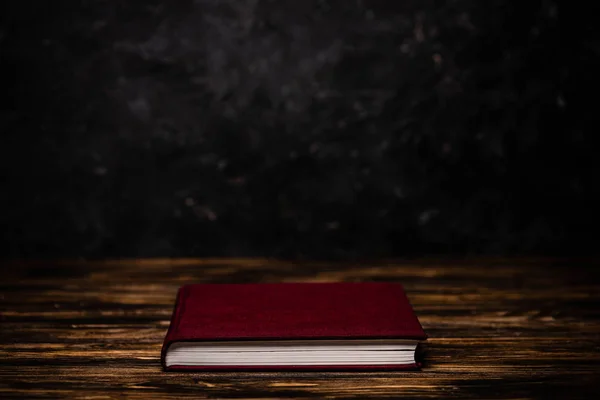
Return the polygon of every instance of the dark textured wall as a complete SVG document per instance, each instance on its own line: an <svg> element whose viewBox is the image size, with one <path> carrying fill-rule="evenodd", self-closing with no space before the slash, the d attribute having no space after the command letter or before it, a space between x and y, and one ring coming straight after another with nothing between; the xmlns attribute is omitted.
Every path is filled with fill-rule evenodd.
<svg viewBox="0 0 600 400"><path fill-rule="evenodd" d="M597 53L586 32L590 26L584 14L573 27L554 1L464 0L449 1L335 0L217 0L132 2L93 0L56 2L3 2L0 43L2 98L0 152L3 182L0 210L2 257L240 255L327 258L388 257L427 254L595 253L599 199L595 181L599 166L587 127L588 109L578 90L594 72L586 65Z"/></svg>

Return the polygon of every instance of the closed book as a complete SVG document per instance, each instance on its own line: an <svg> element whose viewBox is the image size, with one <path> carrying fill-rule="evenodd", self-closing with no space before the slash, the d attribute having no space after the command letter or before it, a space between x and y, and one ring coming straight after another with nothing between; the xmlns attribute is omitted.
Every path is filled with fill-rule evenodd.
<svg viewBox="0 0 600 400"><path fill-rule="evenodd" d="M342 370L369 370L416 369L415 352L418 342L427 338L400 283L287 283L265 284L196 284L183 286L179 289L170 325L162 348L161 361L165 370Z"/></svg>

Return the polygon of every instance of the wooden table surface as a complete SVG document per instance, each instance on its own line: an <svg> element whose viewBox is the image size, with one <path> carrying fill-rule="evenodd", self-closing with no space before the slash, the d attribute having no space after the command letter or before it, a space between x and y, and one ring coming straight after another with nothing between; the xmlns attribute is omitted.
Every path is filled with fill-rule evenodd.
<svg viewBox="0 0 600 400"><path fill-rule="evenodd" d="M133 260L102 262L46 262L4 264L0 289L0 397L105 399L110 398L306 398L317 397L340 398L389 397L418 398L560 398L591 397L600 393L600 287L594 270L599 263L593 260L559 260L547 259L443 261L430 260L390 263L333 264L319 263L294 263L264 260L181 260ZM217 282L362 281L401 281L430 339L423 348L423 371L352 373L347 372L253 373L164 373L159 362L160 348L169 323L177 288L186 283Z"/></svg>

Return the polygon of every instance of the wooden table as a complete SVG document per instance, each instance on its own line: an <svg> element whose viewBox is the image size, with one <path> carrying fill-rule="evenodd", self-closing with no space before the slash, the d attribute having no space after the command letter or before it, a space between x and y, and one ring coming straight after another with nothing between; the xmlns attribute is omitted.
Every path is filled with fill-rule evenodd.
<svg viewBox="0 0 600 400"><path fill-rule="evenodd" d="M599 263L593 260L476 260L448 262L432 260L392 263L329 264L321 263L295 263L261 260L139 260L100 262L5 263L0 289L0 397L105 399L110 398L274 398L307 397L349 398L378 397L429 398L536 398L554 396L558 398L589 397L600 392L600 288L595 271ZM164 373L159 365L159 352L169 321L177 288L184 283L202 282L361 281L366 280L402 282L430 339L424 347L424 369L418 372L326 373Z"/></svg>

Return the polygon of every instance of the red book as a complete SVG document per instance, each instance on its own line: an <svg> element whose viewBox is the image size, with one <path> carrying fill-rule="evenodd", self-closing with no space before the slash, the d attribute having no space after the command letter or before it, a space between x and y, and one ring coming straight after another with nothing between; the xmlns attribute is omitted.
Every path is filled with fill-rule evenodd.
<svg viewBox="0 0 600 400"><path fill-rule="evenodd" d="M425 340L426 336L400 284L394 283L280 283L276 284L205 284L187 285L180 288L170 325L162 348L161 361L165 370L333 370L414 369L419 367L413 356L419 340Z"/></svg>

